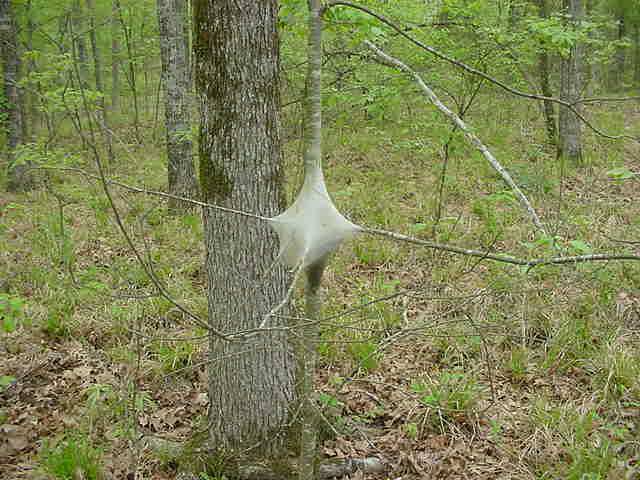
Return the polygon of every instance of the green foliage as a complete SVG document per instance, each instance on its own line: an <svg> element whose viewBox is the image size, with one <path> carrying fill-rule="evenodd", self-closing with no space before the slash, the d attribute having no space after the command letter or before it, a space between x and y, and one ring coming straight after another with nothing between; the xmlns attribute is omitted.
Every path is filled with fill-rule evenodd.
<svg viewBox="0 0 640 480"><path fill-rule="evenodd" d="M637 174L633 172L626 167L619 167L617 168L611 169L606 172L610 179L621 181L631 179L637 176Z"/></svg>
<svg viewBox="0 0 640 480"><path fill-rule="evenodd" d="M22 143L15 148L15 159L12 164L12 168L21 165L29 164L35 167L67 167L81 163L80 157L76 154L71 152L64 148L52 148L43 141L40 142Z"/></svg>
<svg viewBox="0 0 640 480"><path fill-rule="evenodd" d="M11 333L16 330L20 322L24 317L24 309L26 301L22 297L0 293L0 325L2 330L6 333Z"/></svg>
<svg viewBox="0 0 640 480"><path fill-rule="evenodd" d="M12 376L2 375L0 377L0 393L1 393L8 387L14 383L15 383L16 379L16 378ZM1 421L0 424L2 423Z"/></svg>
<svg viewBox="0 0 640 480"><path fill-rule="evenodd" d="M465 372L453 370L454 371L441 371L436 378L412 383L411 388L413 392L419 395L419 399L425 406L433 408L440 414L454 420L464 420L481 399L481 390L473 376Z"/></svg>
<svg viewBox="0 0 640 480"><path fill-rule="evenodd" d="M191 342L187 340L183 341L179 341L169 343L165 342L160 342L151 348L156 354L162 366L163 371L168 373L187 368L192 364L193 358L196 352L196 346Z"/></svg>
<svg viewBox="0 0 640 480"><path fill-rule="evenodd" d="M102 470L101 463L102 451L92 445L88 437L78 434L73 434L68 436L56 444L49 442L45 442L39 454L41 464L44 470L55 478L61 480L73 480L79 478L84 478L88 480L100 480Z"/></svg>
<svg viewBox="0 0 640 480"><path fill-rule="evenodd" d="M378 350L378 346L376 343L367 341L368 342L355 342L348 345L348 350L354 360L357 364L359 368L366 372L371 372L377 368L379 360L381 354Z"/></svg>
<svg viewBox="0 0 640 480"><path fill-rule="evenodd" d="M524 381L529 370L528 362L530 353L525 347L518 347L510 350L506 365L506 370L515 382L522 382Z"/></svg>

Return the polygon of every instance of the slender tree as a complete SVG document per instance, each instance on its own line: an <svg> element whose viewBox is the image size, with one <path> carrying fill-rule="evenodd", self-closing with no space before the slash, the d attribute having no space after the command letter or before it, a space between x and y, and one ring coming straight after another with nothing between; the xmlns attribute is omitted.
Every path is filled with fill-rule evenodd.
<svg viewBox="0 0 640 480"><path fill-rule="evenodd" d="M193 0L195 78L201 113L199 150L201 187L205 201L274 217L283 208L283 171L280 148L279 105L279 44L277 32L278 0ZM295 364L288 334L276 328L250 337L245 341L228 342L211 335L209 389L210 437L214 446L235 450L248 447L266 457L278 457L285 443L285 435L279 435L289 419L290 406L295 396L294 380ZM276 237L265 223L249 223L240 217L232 216L205 208L204 217L207 259L209 322L218 331L243 331L257 328L267 313L286 296L286 271L275 262L278 249ZM268 327L284 327L284 316L269 317Z"/></svg>
<svg viewBox="0 0 640 480"><path fill-rule="evenodd" d="M120 26L122 30L127 56L127 80L131 89L133 104L134 116L133 121L136 140L140 143L142 142L142 138L140 130L139 93L137 87L137 79L134 54L133 49L131 32L131 28L127 26L120 1L117 0L117 14Z"/></svg>
<svg viewBox="0 0 640 480"><path fill-rule="evenodd" d="M97 35L96 9L94 0L85 0L89 14L89 21L90 25L89 34L94 65L95 83L96 91L102 94L98 102L100 108L98 115L101 129L104 135L109 161L112 165L114 161L113 146L113 141L111 131L108 126L108 118L105 106L104 93L105 93L102 68L102 58L98 44Z"/></svg>
<svg viewBox="0 0 640 480"><path fill-rule="evenodd" d="M634 84L636 88L640 88L640 23L634 25L634 35L633 39L634 43Z"/></svg>
<svg viewBox="0 0 640 480"><path fill-rule="evenodd" d="M15 165L15 150L23 141L24 130L23 125L24 120L23 95L19 86L21 63L18 49L16 24L11 0L0 0L0 50L2 58L4 87L4 103L3 108L6 112L6 117L3 121L3 126L6 133L6 155L8 166L8 189L12 191L24 190L32 187L33 183L29 170L29 165Z"/></svg>
<svg viewBox="0 0 640 480"><path fill-rule="evenodd" d="M184 26L186 14L184 0L157 0L162 68L162 82L164 86L165 100L164 105L168 166L168 186L169 192L177 196L192 197L197 194L197 185L192 154L191 126L189 110L189 94L191 77L189 73L187 45ZM182 206L173 201L169 208L174 209Z"/></svg>
<svg viewBox="0 0 640 480"><path fill-rule="evenodd" d="M561 72L560 99L575 105L576 109L580 110L580 105L575 103L581 98L583 79L584 48L580 40L576 40L567 55L563 56L561 60ZM581 123L578 117L572 111L562 106L559 111L559 131L558 156L563 157L578 163L582 163L582 138ZM567 18L567 27L577 31L584 18L584 7L583 0L562 0Z"/></svg>
<svg viewBox="0 0 640 480"><path fill-rule="evenodd" d="M88 71L88 58L83 21L83 7L80 0L74 0L71 15L71 20L73 27L73 35L72 40L75 44L76 58L73 60L78 62L80 74L80 81L85 89L88 85L89 74Z"/></svg>
<svg viewBox="0 0 640 480"><path fill-rule="evenodd" d="M550 79L550 72L551 68L549 55L543 44L538 55L538 72L541 94L547 97L553 97ZM547 138L550 145L557 146L557 133L555 112L553 103L550 101L543 101L543 109ZM549 12L548 0L536 0L539 16L544 19L548 18Z"/></svg>
<svg viewBox="0 0 640 480"><path fill-rule="evenodd" d="M111 110L114 111L119 109L120 93L120 77L119 73L120 67L120 54L119 31L119 16L120 4L119 0L112 0L111 33L111 54L112 58L111 71Z"/></svg>

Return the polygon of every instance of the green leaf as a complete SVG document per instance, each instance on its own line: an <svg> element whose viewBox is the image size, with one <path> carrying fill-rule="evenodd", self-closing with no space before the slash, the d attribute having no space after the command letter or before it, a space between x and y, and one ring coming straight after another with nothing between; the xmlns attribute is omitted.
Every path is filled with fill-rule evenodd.
<svg viewBox="0 0 640 480"><path fill-rule="evenodd" d="M16 377L3 375L1 376L0 377L0 391L2 391L16 381Z"/></svg>
<svg viewBox="0 0 640 480"><path fill-rule="evenodd" d="M2 320L2 330L4 330L6 334L7 333L11 333L15 331L17 327L17 322L14 316L8 316L4 318Z"/></svg>
<svg viewBox="0 0 640 480"><path fill-rule="evenodd" d="M423 396L421 399L422 402L427 405L436 406L439 404L439 399L437 395L433 394L428 394L430 395Z"/></svg>
<svg viewBox="0 0 640 480"><path fill-rule="evenodd" d="M592 252L592 249L590 245L583 241L579 240L573 240L569 242L569 244L574 251L580 254L587 254Z"/></svg>
<svg viewBox="0 0 640 480"><path fill-rule="evenodd" d="M319 399L321 403L327 406L332 407L338 407L341 403L334 397L325 393L320 393L319 395Z"/></svg>
<svg viewBox="0 0 640 480"><path fill-rule="evenodd" d="M615 180L627 180L637 175L625 167L618 167L607 171L607 175L611 178Z"/></svg>

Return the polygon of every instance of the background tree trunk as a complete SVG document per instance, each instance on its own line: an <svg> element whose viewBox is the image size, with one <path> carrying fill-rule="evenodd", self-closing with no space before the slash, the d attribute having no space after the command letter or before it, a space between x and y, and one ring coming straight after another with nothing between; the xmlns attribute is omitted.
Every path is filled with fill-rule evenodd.
<svg viewBox="0 0 640 480"><path fill-rule="evenodd" d="M609 74L609 90L616 93L622 89L624 78L626 54L626 47L617 46L614 55L614 61L612 62ZM616 15L616 41L623 41L626 35L626 26L624 16L624 10Z"/></svg>
<svg viewBox="0 0 640 480"><path fill-rule="evenodd" d="M200 147L200 178L205 201L274 217L283 207L283 172L280 149L279 114L279 45L277 33L278 0L195 0L193 4L195 69L201 116ZM210 437L214 446L233 449L250 446L268 456L278 456L287 439L282 429L288 422L290 406L295 397L294 388L295 364L288 335L280 330L262 333L248 341L229 343L212 336L210 342L209 400L210 404ZM205 210L204 217L207 258L209 321L212 327L226 332L257 328L268 311L285 298L287 273L284 268L275 263L278 250L277 239L266 223L259 223L212 210ZM286 322L279 316L269 318L269 326L283 326Z"/></svg>
<svg viewBox="0 0 640 480"><path fill-rule="evenodd" d="M120 7L119 0L112 0L111 34L111 53L112 57L111 74L111 79L112 83L111 88L111 110L114 111L119 109L120 84L119 81L120 54L119 33L119 11Z"/></svg>
<svg viewBox="0 0 640 480"><path fill-rule="evenodd" d="M549 55L544 46L541 46L542 49L538 55L538 72L541 91L541 94L548 97L553 97L553 93L550 82L550 60ZM557 133L555 112L553 102L549 101L543 101L543 109L547 136L549 144L555 146L557 145ZM539 9L539 16L545 19L549 16L548 0L537 0L537 5Z"/></svg>
<svg viewBox="0 0 640 480"><path fill-rule="evenodd" d="M576 41L570 51L569 55L561 58L561 76L560 95L561 99L572 104L580 99L582 90L583 76L583 47L580 41ZM577 116L571 111L564 107L559 108L559 130L558 157L564 157L578 163L582 163L582 146L581 123ZM569 18L569 27L577 29L584 16L584 9L583 0L564 0L564 7ZM576 109L581 108L577 104Z"/></svg>
<svg viewBox="0 0 640 480"><path fill-rule="evenodd" d="M168 189L171 194L187 197L195 197L197 193L197 187L192 152L191 128L189 106L190 75L188 69L188 63L187 42L184 37L185 4L183 0L157 0L157 4L162 65L162 82L164 86L165 100L164 108L165 116L168 165ZM170 204L170 209L185 209L189 207L173 200Z"/></svg>
<svg viewBox="0 0 640 480"><path fill-rule="evenodd" d="M2 56L6 119L3 126L6 133L6 156L8 164L8 188L11 192L32 188L32 178L28 171L29 165L14 166L16 147L23 142L23 121L23 102L22 93L18 83L20 79L20 59L17 41L17 30L11 0L0 0L0 49Z"/></svg>
<svg viewBox="0 0 640 480"><path fill-rule="evenodd" d="M142 143L142 138L140 130L140 118L136 71L135 61L135 57L133 53L132 37L130 28L127 27L120 2L117 0L117 12L118 18L123 35L127 56L127 79L132 95L134 115L133 121L134 125L135 138L138 143Z"/></svg>
<svg viewBox="0 0 640 480"><path fill-rule="evenodd" d="M640 88L640 24L636 24L634 27L634 85L638 88Z"/></svg>
<svg viewBox="0 0 640 480"><path fill-rule="evenodd" d="M94 64L96 90L103 95L98 101L100 108L98 114L101 128L105 140L109 162L112 166L114 162L113 143L112 133L108 126L107 112L105 106L104 94L105 92L103 79L101 55L98 47L97 36L96 13L94 0L86 0L87 8L89 13L90 29L90 39Z"/></svg>
<svg viewBox="0 0 640 480"><path fill-rule="evenodd" d="M74 0L71 16L71 20L73 29L72 41L76 44L77 57L73 60L78 62L80 74L81 88L88 88L88 81L89 77L88 68L88 59L83 22L83 9L80 0Z"/></svg>
<svg viewBox="0 0 640 480"><path fill-rule="evenodd" d="M25 139L31 139L36 137L36 131L40 116L37 106L39 100L36 96L36 92L40 92L38 85L31 85L31 90L24 92L25 118L31 123L30 135L25 135ZM26 25L26 50L33 53L34 47L33 39L34 39L35 24L33 20L33 11L32 0L28 0L25 5ZM26 72L27 78L32 73L36 73L37 67L34 57L30 57L26 63Z"/></svg>

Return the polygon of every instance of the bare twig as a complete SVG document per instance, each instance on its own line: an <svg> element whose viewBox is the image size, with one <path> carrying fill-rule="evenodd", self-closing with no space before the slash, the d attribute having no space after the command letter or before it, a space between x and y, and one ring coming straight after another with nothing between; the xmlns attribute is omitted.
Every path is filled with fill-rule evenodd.
<svg viewBox="0 0 640 480"><path fill-rule="evenodd" d="M543 265L560 265L607 261L640 261L640 255L624 254L593 254L574 256L542 258L526 259L507 255L490 253L481 250L467 249L425 240L405 235L374 228L362 227L362 232L365 233L381 236L395 240L423 246L427 248L446 251L457 254L483 258L504 263L523 266L531 268Z"/></svg>

